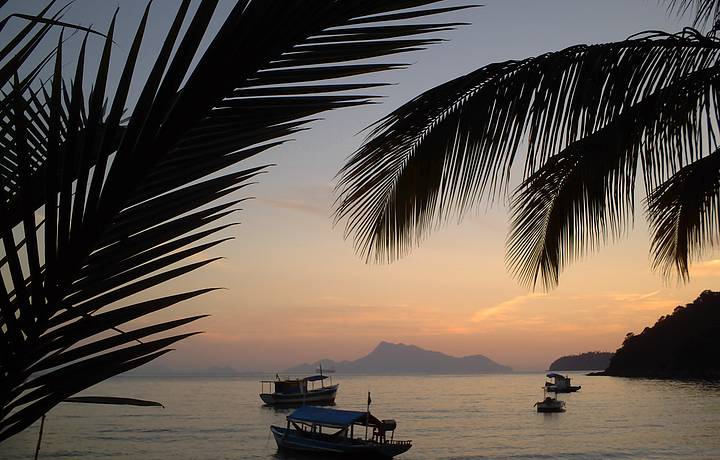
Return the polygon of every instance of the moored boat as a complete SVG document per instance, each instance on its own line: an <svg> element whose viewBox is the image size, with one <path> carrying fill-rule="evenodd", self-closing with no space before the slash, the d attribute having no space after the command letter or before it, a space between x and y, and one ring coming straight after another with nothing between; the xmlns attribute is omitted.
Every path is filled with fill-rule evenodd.
<svg viewBox="0 0 720 460"><path fill-rule="evenodd" d="M287 427L270 426L279 449L315 453L332 454L338 457L371 458L391 458L407 451L413 446L409 440L398 441L393 439L396 422L392 420L379 420L368 411L364 412L341 410L308 406L303 406L287 416Z"/></svg>
<svg viewBox="0 0 720 460"><path fill-rule="evenodd" d="M276 376L276 380L267 380L261 381L261 392L259 396L265 404L274 406L283 405L303 405L308 404L327 405L334 404L335 399L339 384L332 384L332 379L328 376L319 374L303 378L287 379L283 380ZM330 380L329 385L325 385L326 378ZM267 386L271 391L265 391Z"/></svg>
<svg viewBox="0 0 720 460"><path fill-rule="evenodd" d="M544 400L539 402L536 402L534 406L537 408L537 412L542 413L565 412L565 402L549 396L546 396Z"/></svg>
<svg viewBox="0 0 720 460"><path fill-rule="evenodd" d="M575 386L571 385L571 379L570 377L555 373L548 373L547 377L553 379L553 382L545 382L545 388L548 392L561 393L566 393L575 392L581 389L581 386Z"/></svg>

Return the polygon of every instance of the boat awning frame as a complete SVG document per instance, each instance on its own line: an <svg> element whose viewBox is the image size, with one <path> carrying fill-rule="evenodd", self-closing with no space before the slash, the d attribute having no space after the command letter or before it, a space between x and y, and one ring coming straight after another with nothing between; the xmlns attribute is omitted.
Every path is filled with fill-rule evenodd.
<svg viewBox="0 0 720 460"><path fill-rule="evenodd" d="M307 381L315 381L324 380L329 378L329 376L321 375L323 374L317 374L319 375L314 375L303 378L302 380Z"/></svg>
<svg viewBox="0 0 720 460"><path fill-rule="evenodd" d="M299 422L314 425L318 425L335 428L346 428L354 424L365 424L366 418L368 414L364 412L330 409L311 406L304 406L295 410L294 412L287 416L287 420L293 422ZM381 424L379 420L370 414L368 424L371 426Z"/></svg>

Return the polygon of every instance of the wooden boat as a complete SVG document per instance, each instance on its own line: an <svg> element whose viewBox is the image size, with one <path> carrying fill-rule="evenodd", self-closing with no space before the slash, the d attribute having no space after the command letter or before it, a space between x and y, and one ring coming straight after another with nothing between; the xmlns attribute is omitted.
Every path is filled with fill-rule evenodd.
<svg viewBox="0 0 720 460"><path fill-rule="evenodd" d="M303 405L308 404L327 405L334 404L335 399L339 384L332 384L332 379L328 376L319 374L303 378L287 379L281 380L277 375L275 380L267 380L261 381L261 392L259 396L265 404L273 406L286 405ZM329 385L325 385L325 379L330 379ZM271 390L266 392L266 385ZM320 385L317 387L318 381Z"/></svg>
<svg viewBox="0 0 720 460"><path fill-rule="evenodd" d="M545 387L548 392L561 393L568 393L575 392L581 389L581 386L572 386L570 377L555 373L548 373L547 376L549 378L553 378L553 382L546 382Z"/></svg>
<svg viewBox="0 0 720 460"><path fill-rule="evenodd" d="M279 449L319 454L330 454L336 457L347 458L391 458L407 451L413 446L409 440L399 441L393 439L396 422L392 420L379 420L368 411L362 412L307 406L303 406L287 416L287 427L271 426L271 430Z"/></svg>

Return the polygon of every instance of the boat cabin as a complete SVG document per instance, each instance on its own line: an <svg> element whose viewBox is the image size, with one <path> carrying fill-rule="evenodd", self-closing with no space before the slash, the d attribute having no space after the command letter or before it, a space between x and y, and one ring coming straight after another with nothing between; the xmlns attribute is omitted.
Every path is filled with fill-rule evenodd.
<svg viewBox="0 0 720 460"><path fill-rule="evenodd" d="M398 424L393 420L382 420L378 419L368 412L364 412L329 409L309 406L305 406L296 410L287 417L287 430L293 428L299 433L304 433L331 438L339 438L351 441L355 440L383 444L408 444L412 441L394 441L394 431Z"/></svg>
<svg viewBox="0 0 720 460"><path fill-rule="evenodd" d="M575 392L581 388L580 386L575 386L571 385L571 379L570 377L555 373L548 373L546 376L553 379L553 382L546 382L545 385L547 390L552 392L563 393Z"/></svg>
<svg viewBox="0 0 720 460"><path fill-rule="evenodd" d="M319 389L325 388L324 380L329 379L329 386L332 386L332 378L321 374L300 378L281 380L278 375L275 380L265 380L261 381L261 393L273 393L290 395L293 394L304 394ZM266 384L268 390L266 392Z"/></svg>
<svg viewBox="0 0 720 460"><path fill-rule="evenodd" d="M261 381L261 390L260 397L266 405L274 406L283 405L323 404L325 405L334 404L335 399L339 384L332 384L332 378L321 374L301 378L287 379L281 380L276 374L276 380L265 380ZM330 381L329 385L324 384L326 380Z"/></svg>

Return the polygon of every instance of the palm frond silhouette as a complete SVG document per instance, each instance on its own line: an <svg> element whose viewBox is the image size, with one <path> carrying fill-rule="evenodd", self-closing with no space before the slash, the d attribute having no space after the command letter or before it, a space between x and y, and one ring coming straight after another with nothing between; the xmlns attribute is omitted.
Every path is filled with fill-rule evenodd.
<svg viewBox="0 0 720 460"><path fill-rule="evenodd" d="M238 194L266 167L243 168L236 165L280 144L299 131L319 112L368 103L373 98L361 91L378 85L338 80L399 67L381 57L423 48L437 39L417 36L448 29L452 24L424 22L425 17L462 8L433 6L439 0L284 0L279 2L238 0L204 51L200 51L218 1L200 0L192 11L190 0L174 3L174 18L132 109L125 113L150 10L149 4L138 26L114 92L107 88L116 19L104 34L63 23L61 12L49 16L53 2L36 16L14 15L28 23L0 51L0 132L0 236L4 253L0 265L0 441L20 432L60 402L102 380L137 367L167 353L176 342L194 334L172 332L203 317L198 315L126 330L124 324L214 290L210 288L136 301L134 295L196 270L215 260L190 259L230 238L216 235L233 224L222 220L237 210ZM86 36L76 56L64 41L72 30L105 40L103 51L93 76L85 69ZM39 45L64 26L52 53L42 56ZM128 398L88 397L74 402L137 403ZM68 54L78 63L69 82L63 76L63 65ZM86 79L93 89L85 95Z"/></svg>
<svg viewBox="0 0 720 460"><path fill-rule="evenodd" d="M367 140L339 172L335 214L360 255L370 261L388 262L408 254L438 223L457 213L461 216L484 199L495 199L507 192L514 163L524 160L524 177L511 198L511 228L507 241L507 265L523 285L548 289L557 285L561 269L609 240L622 236L633 219L638 171L648 192L646 209L652 232L652 266L666 278L688 279L690 261L718 242L718 185L720 170L717 166L718 102L720 75L720 42L713 29L706 34L689 27L676 34L648 31L614 43L576 46L523 60L493 63L425 92L376 123ZM679 13L692 12L696 24L714 23L720 9L720 1L668 1L668 8ZM525 159L518 158L518 149L527 144Z"/></svg>

